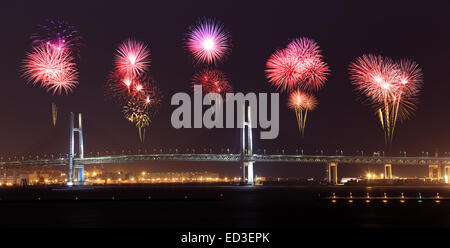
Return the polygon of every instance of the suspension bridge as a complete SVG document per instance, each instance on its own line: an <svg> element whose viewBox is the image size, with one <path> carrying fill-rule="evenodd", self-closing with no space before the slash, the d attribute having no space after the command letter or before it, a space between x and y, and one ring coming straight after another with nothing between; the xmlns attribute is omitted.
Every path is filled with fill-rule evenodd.
<svg viewBox="0 0 450 248"><path fill-rule="evenodd" d="M39 158L27 160L23 159L4 161L0 161L0 166L12 167L17 166L67 166L68 170L68 185L80 184L84 183L84 165L101 164L132 163L158 161L201 162L231 162L240 163L242 168L242 175L241 179L244 184L254 184L254 175L253 168L256 163L288 162L302 164L315 164L328 165L327 170L329 184L337 184L337 170L339 164L357 164L361 165L366 164L377 164L384 165L384 175L386 179L392 179L392 165L420 165L429 167L429 177L437 179L448 178L450 171L450 157L414 157L366 156L323 155L285 154L259 154L253 153L252 134L252 127L250 110L247 108L247 121L243 121L240 132L240 153L177 153L130 154L124 155L92 156L86 157L84 151L82 120L82 113L77 114L79 124L75 128L75 114L71 112L70 121L70 130L69 153L67 158ZM75 153L76 134L78 134L78 153Z"/></svg>

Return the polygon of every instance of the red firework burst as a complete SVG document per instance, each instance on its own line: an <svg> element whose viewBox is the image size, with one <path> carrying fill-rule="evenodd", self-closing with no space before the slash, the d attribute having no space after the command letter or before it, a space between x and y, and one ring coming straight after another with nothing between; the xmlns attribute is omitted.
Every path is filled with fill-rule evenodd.
<svg viewBox="0 0 450 248"><path fill-rule="evenodd" d="M270 83L282 91L290 91L296 88L300 88L306 91L310 91L319 90L324 84L329 71L329 69L325 62L323 62L319 47L315 41L307 38L300 38L291 42L285 49L277 50L269 59L266 64L266 74Z"/></svg>
<svg viewBox="0 0 450 248"><path fill-rule="evenodd" d="M208 63L209 64L216 64L222 59L230 52L231 42L230 34L225 30L224 25L220 22L213 19L208 19L204 18L197 22L196 25L191 26L186 36L186 46L198 64Z"/></svg>
<svg viewBox="0 0 450 248"><path fill-rule="evenodd" d="M139 98L143 99L145 98L148 86L153 82L151 78L145 74L139 75L141 76L132 77L116 72L112 72L106 86L107 88L106 94L112 97L116 97L120 101L127 101L131 98Z"/></svg>
<svg viewBox="0 0 450 248"><path fill-rule="evenodd" d="M205 69L194 75L191 84L193 88L196 85L201 85L203 94L214 93L220 94L225 101L226 93L230 93L234 91L226 76L223 72L213 69Z"/></svg>
<svg viewBox="0 0 450 248"><path fill-rule="evenodd" d="M49 91L53 91L53 94L61 94L63 90L66 93L71 92L77 83L78 73L76 67L76 63L73 62L73 57L62 49L59 49L54 46L43 44L33 48L32 52L27 54L23 64L23 76L30 82L34 84L40 83L41 87L45 88Z"/></svg>
<svg viewBox="0 0 450 248"><path fill-rule="evenodd" d="M150 53L146 45L142 42L131 39L128 39L121 43L118 48L115 60L116 71L125 76L134 77L146 72L150 65Z"/></svg>

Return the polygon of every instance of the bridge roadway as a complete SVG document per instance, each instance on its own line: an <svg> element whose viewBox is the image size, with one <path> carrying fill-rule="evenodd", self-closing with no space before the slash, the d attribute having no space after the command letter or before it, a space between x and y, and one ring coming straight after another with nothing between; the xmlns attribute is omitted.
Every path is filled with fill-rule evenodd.
<svg viewBox="0 0 450 248"><path fill-rule="evenodd" d="M267 155L257 154L241 156L241 154L182 154L176 153L174 154L147 154L125 155L102 156L79 158L74 159L75 165L105 164L128 163L159 161L202 162L283 162L306 163L316 163L325 164L329 163L348 164L380 164L403 165L431 165L450 166L450 157L402 157L368 156L339 156L317 155L299 155L277 154ZM46 166L69 165L69 159L65 158L59 158L55 159L44 159L28 160L6 161L0 161L0 166L14 167L15 166Z"/></svg>

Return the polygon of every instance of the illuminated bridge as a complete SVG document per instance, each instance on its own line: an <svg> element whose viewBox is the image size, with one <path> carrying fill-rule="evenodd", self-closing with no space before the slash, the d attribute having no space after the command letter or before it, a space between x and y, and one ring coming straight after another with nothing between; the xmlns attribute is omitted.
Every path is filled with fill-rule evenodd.
<svg viewBox="0 0 450 248"><path fill-rule="evenodd" d="M328 164L328 179L330 183L337 184L337 170L338 164L380 164L385 166L385 178L392 179L392 165L422 165L429 166L430 177L436 174L438 179L442 178L448 178L450 171L450 157L405 157L371 156L359 156L301 155L297 154L293 155L289 154L254 154L252 144L251 120L244 122L241 128L241 140L240 153L226 153L214 154L210 153L196 154L170 153L123 155L100 156L84 157L83 139L81 121L81 114L79 114L79 119L78 128L74 128L74 114L71 112L71 121L70 152L68 158L51 158L45 159L25 160L24 158L10 161L0 161L0 166L6 166L10 167L21 166L69 166L69 176L68 181L70 185L74 183L76 174L78 178L77 182L84 182L84 165L101 164L132 163L143 162L162 161L199 162L236 162L242 164L242 181L250 184L254 184L253 163L276 162L289 162L303 164ZM74 136L75 132L79 132L79 157L75 156ZM247 135L247 147L246 144L246 137Z"/></svg>

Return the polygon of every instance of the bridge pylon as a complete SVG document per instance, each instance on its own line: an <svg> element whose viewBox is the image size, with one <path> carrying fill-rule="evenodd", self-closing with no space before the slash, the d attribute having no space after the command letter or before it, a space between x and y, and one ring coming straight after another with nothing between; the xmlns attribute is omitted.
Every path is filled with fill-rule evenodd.
<svg viewBox="0 0 450 248"><path fill-rule="evenodd" d="M251 107L249 106L246 108L244 103L243 110L243 115L241 131L240 139L241 149L240 149L242 165L242 177L241 182L244 183L246 182L246 166L247 168L247 184L252 185L254 184L254 178L253 167L254 161L248 160L248 156L253 156L252 133L252 126L251 111ZM245 117L247 114L247 121L245 121ZM247 140L246 137L244 137L247 136Z"/></svg>
<svg viewBox="0 0 450 248"><path fill-rule="evenodd" d="M78 127L75 128L75 116L73 112L70 113L70 141L69 158L69 162L68 185L70 186L74 184L75 180L76 173L78 178L77 184L84 184L85 180L84 179L84 165L78 165L80 164L75 165L74 161L75 157L75 134L77 131L79 140L78 144L79 158L84 158L83 132L82 129L82 115L80 112L78 115Z"/></svg>

